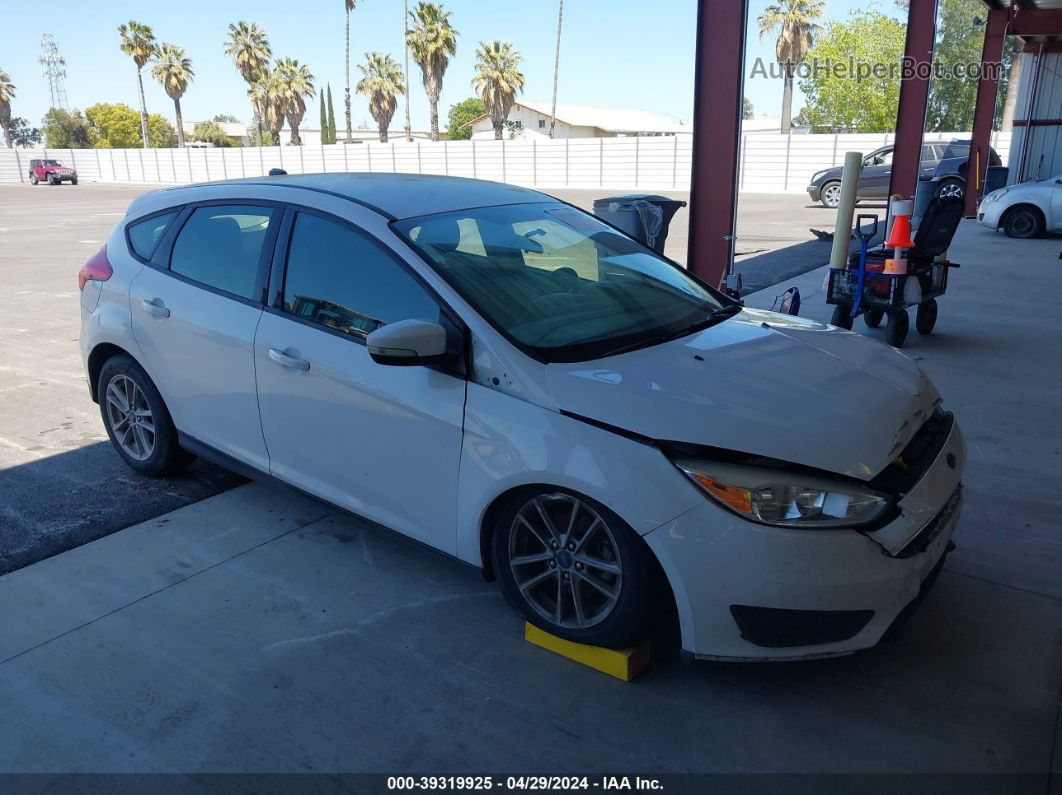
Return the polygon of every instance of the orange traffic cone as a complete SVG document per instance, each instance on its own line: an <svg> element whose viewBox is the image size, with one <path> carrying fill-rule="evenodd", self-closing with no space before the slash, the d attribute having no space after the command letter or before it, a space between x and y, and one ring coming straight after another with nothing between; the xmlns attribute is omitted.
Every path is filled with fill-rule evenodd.
<svg viewBox="0 0 1062 795"><path fill-rule="evenodd" d="M911 226L910 222L914 204L909 200L894 200L892 204L893 214L893 221L889 239L885 244L886 248L899 249L915 248L915 244L911 238Z"/></svg>

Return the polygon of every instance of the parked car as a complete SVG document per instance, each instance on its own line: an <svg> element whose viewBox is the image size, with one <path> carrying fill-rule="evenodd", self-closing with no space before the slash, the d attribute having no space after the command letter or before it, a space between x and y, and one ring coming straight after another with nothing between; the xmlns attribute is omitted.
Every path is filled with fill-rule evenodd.
<svg viewBox="0 0 1062 795"><path fill-rule="evenodd" d="M62 161L51 159L30 159L29 180L33 186L44 180L53 185L57 185L64 181L68 181L74 185L78 184L78 176L76 170L63 165Z"/></svg>
<svg viewBox="0 0 1062 795"><path fill-rule="evenodd" d="M996 231L1001 228L1009 238L1030 238L1038 236L1045 231L1062 232L1062 174L1043 180L1017 184L990 192L984 196L978 208L978 222Z"/></svg>
<svg viewBox="0 0 1062 795"><path fill-rule="evenodd" d="M967 140L953 140L949 142L926 142L922 147L919 178L939 180L937 195L963 197L971 142ZM884 199L888 197L892 166L892 158L894 147L890 145L875 150L865 157L858 185L857 200L874 199ZM821 202L826 208L836 208L840 198L840 190L843 167L837 166L816 172L807 188L810 200ZM1001 166L1001 161L995 150L990 148L988 166Z"/></svg>
<svg viewBox="0 0 1062 795"><path fill-rule="evenodd" d="M677 615L684 649L702 658L817 658L872 646L940 568L960 511L964 439L933 386L913 360L870 339L810 320L748 309L592 215L537 191L475 180L415 175L327 174L266 177L162 190L140 196L81 272L81 346L90 390L117 454L138 473L165 476L199 455L261 479L275 479L483 569L529 622L568 640L614 647L637 643L663 615Z"/></svg>

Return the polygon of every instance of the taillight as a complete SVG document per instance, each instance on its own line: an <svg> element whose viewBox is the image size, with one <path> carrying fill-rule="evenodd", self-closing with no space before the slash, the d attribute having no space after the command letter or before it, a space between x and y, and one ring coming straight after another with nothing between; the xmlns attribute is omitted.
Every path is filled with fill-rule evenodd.
<svg viewBox="0 0 1062 795"><path fill-rule="evenodd" d="M106 256L106 246L104 246L91 257L79 271L78 278L79 290L83 291L87 281L106 281L113 275L113 269Z"/></svg>

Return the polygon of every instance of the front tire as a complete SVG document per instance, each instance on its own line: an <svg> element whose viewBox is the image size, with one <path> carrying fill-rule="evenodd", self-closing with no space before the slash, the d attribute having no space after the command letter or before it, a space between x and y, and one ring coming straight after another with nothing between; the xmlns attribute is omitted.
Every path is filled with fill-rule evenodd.
<svg viewBox="0 0 1062 795"><path fill-rule="evenodd" d="M78 178L75 177L70 180L70 181L72 185L77 185L78 183Z"/></svg>
<svg viewBox="0 0 1062 795"><path fill-rule="evenodd" d="M916 314L916 328L920 335L928 335L933 332L937 320L938 312L938 305L935 299L929 299L917 305Z"/></svg>
<svg viewBox="0 0 1062 795"><path fill-rule="evenodd" d="M877 309L867 309L863 315L865 325L870 328L878 328L883 318L884 313L883 310Z"/></svg>
<svg viewBox="0 0 1062 795"><path fill-rule="evenodd" d="M195 458L180 448L175 427L159 392L144 370L131 358L125 355L116 355L107 361L101 369L97 389L102 418L112 445L128 466L138 473L153 477L160 477L171 474L190 463Z"/></svg>
<svg viewBox="0 0 1062 795"><path fill-rule="evenodd" d="M841 183L838 181L831 181L824 184L820 190L820 201L827 209L836 209L840 201Z"/></svg>
<svg viewBox="0 0 1062 795"><path fill-rule="evenodd" d="M31 173L29 177L30 184L35 186L39 184L39 180L38 179L35 175Z"/></svg>
<svg viewBox="0 0 1062 795"><path fill-rule="evenodd" d="M1043 219L1036 209L1029 207L1016 207L1007 212L1001 223L1004 232L1009 237L1017 239L1027 239L1037 237L1043 230Z"/></svg>
<svg viewBox="0 0 1062 795"><path fill-rule="evenodd" d="M890 312L886 323L885 340L887 344L895 348L901 348L906 340L909 328L909 318L906 310L901 310L896 312Z"/></svg>
<svg viewBox="0 0 1062 795"><path fill-rule="evenodd" d="M619 516L596 501L564 489L517 492L499 512L492 538L494 566L506 598L529 622L551 634L578 643L617 648L635 646L647 637L648 619L652 612L652 558L645 544Z"/></svg>

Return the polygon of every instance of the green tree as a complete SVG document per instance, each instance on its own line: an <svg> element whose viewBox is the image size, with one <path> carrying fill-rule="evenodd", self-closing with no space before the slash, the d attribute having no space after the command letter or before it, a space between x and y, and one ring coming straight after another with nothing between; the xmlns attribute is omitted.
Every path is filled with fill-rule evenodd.
<svg viewBox="0 0 1062 795"><path fill-rule="evenodd" d="M503 140L505 125L517 94L524 89L524 76L519 70L519 66L523 59L521 54L515 50L511 42L494 41L488 42L481 42L476 52L477 61L475 74L472 84L491 117L496 140Z"/></svg>
<svg viewBox="0 0 1062 795"><path fill-rule="evenodd" d="M330 84L327 85L327 124L329 139L329 143L334 144L337 142L337 135L335 123L334 110L332 95Z"/></svg>
<svg viewBox="0 0 1062 795"><path fill-rule="evenodd" d="M471 129L461 129L462 125L485 114L487 109L479 98L470 98L451 106L448 115L448 126L447 137L451 140L466 140L471 138L472 133Z"/></svg>
<svg viewBox="0 0 1062 795"><path fill-rule="evenodd" d="M443 77L449 64L449 58L456 54L457 31L450 24L451 13L444 10L442 5L428 2L420 2L415 10L409 13L410 23L407 29L407 43L415 62L421 67L423 84L430 104L431 141L439 141L438 102L442 87Z"/></svg>
<svg viewBox="0 0 1062 795"><path fill-rule="evenodd" d="M821 0L778 0L767 7L758 18L759 34L761 40L775 31L779 31L776 47L776 57L783 70L783 99L781 115L781 133L788 134L791 128L793 82L796 70L807 57L815 35L823 30L818 21L824 17L825 3Z"/></svg>
<svg viewBox="0 0 1062 795"><path fill-rule="evenodd" d="M743 97L742 104L742 120L750 120L754 118L754 107L752 102L747 97Z"/></svg>
<svg viewBox="0 0 1062 795"><path fill-rule="evenodd" d="M174 102L177 140L179 148L185 146L183 123L180 101L194 75L191 61L186 55L184 49L175 44L163 43L158 48L155 64L152 70L153 77L164 89L167 94Z"/></svg>
<svg viewBox="0 0 1062 795"><path fill-rule="evenodd" d="M345 49L344 54L345 94L344 99L346 131L345 143L352 143L351 96L350 71L350 15L356 5L357 0L344 0L345 14Z"/></svg>
<svg viewBox="0 0 1062 795"><path fill-rule="evenodd" d="M220 123L232 123L237 124L241 121L236 116L229 114L217 114L212 119L212 121Z"/></svg>
<svg viewBox="0 0 1062 795"><path fill-rule="evenodd" d="M192 134L192 141L209 143L222 148L236 146L240 145L228 137L218 122L213 121L199 122L195 124Z"/></svg>
<svg viewBox="0 0 1062 795"><path fill-rule="evenodd" d="M364 77L356 85L355 91L368 99L370 112L378 126L380 141L386 143L388 139L388 128L397 107L397 96L406 92L402 72L398 63L391 55L378 52L366 53L366 63L358 66Z"/></svg>
<svg viewBox="0 0 1062 795"><path fill-rule="evenodd" d="M10 132L14 145L24 147L32 147L40 144L42 140L42 133L39 128L31 127L26 119L22 117L13 117L10 121Z"/></svg>
<svg viewBox="0 0 1062 795"><path fill-rule="evenodd" d="M141 140L147 148L149 135L148 118L144 93L142 75L142 68L156 54L155 38L151 28L141 23L131 20L127 24L123 24L118 27L121 51L132 58L137 68L137 74L140 103Z"/></svg>
<svg viewBox="0 0 1062 795"><path fill-rule="evenodd" d="M42 127L45 139L45 145L50 148L89 148L91 144L88 131L88 122L80 111L76 110L71 112L60 108L52 108L43 116Z"/></svg>
<svg viewBox="0 0 1062 795"><path fill-rule="evenodd" d="M854 10L846 21L832 21L827 24L825 33L817 38L807 57L821 66L799 82L807 101L805 110L813 132L886 132L894 130L900 89L900 65L905 45L905 27L896 20L876 11ZM849 57L855 62L856 74L848 74Z"/></svg>
<svg viewBox="0 0 1062 795"><path fill-rule="evenodd" d="M305 98L315 96L314 79L307 66L292 58L279 59L275 71L283 101L283 113L291 129L290 145L302 145L298 129L306 110Z"/></svg>
<svg viewBox="0 0 1062 795"><path fill-rule="evenodd" d="M11 130L11 103L17 92L15 85L11 81L10 76L2 70L0 70L0 126L4 131L6 143L9 148L13 148L13 142Z"/></svg>
<svg viewBox="0 0 1062 795"><path fill-rule="evenodd" d="M269 63L272 56L272 52L266 33L254 23L250 23L241 20L237 23L230 23L228 27L228 36L224 49L225 55L232 58L238 71L248 86L248 94L252 102L253 122L257 132L257 142L263 142L263 121L264 107L259 105L266 93L265 87L257 85L263 82L269 73Z"/></svg>
<svg viewBox="0 0 1062 795"><path fill-rule="evenodd" d="M166 118L160 114L150 114L148 119L149 135L149 139L148 146L155 148L174 148L177 144L177 134L174 128Z"/></svg>
<svg viewBox="0 0 1062 795"><path fill-rule="evenodd" d="M948 76L934 79L931 83L927 113L927 129L933 131L963 131L971 129L976 98L977 78L956 74L955 67L964 64L979 63L986 30L983 25L974 26L974 17L984 17L985 9L980 0L940 0L934 58L937 69L944 70Z"/></svg>
<svg viewBox="0 0 1062 795"><path fill-rule="evenodd" d="M85 109L85 114L88 124L87 135L92 146L98 148L130 148L145 145L141 132L139 115L136 110L124 104L99 103ZM175 146L177 139L176 132L166 119L159 114L151 114L148 118L148 137L147 146L159 148L167 148Z"/></svg>
<svg viewBox="0 0 1062 795"><path fill-rule="evenodd" d="M321 134L320 136L322 144L329 144L327 119L326 100L325 92L322 92L319 98L320 119L319 124Z"/></svg>

